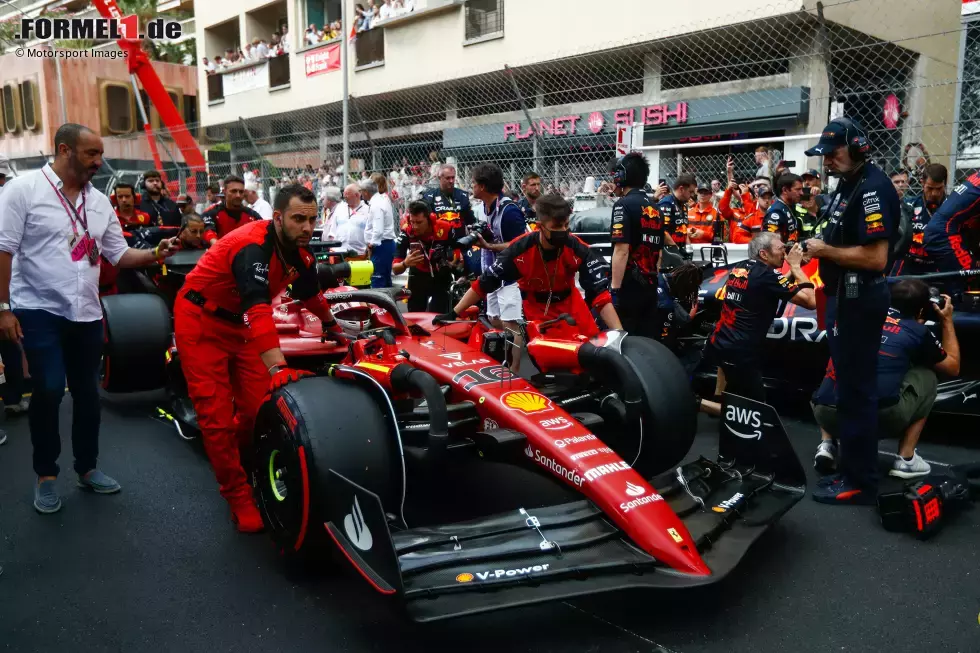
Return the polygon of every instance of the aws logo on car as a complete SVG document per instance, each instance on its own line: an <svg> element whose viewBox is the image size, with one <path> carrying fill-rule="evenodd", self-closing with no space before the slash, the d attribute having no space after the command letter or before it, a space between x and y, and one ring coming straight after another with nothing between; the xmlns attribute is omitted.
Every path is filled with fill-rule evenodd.
<svg viewBox="0 0 980 653"><path fill-rule="evenodd" d="M762 434L761 428L762 424L761 417L761 413L758 411L732 406L728 406L726 411L725 420L725 427L734 435L743 439L752 439L761 440ZM746 432L732 428L732 423L755 429L754 431Z"/></svg>

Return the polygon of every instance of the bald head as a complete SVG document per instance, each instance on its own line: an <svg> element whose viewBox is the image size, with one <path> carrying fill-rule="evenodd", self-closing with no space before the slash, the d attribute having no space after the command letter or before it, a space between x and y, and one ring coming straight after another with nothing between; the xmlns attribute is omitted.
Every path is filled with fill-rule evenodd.
<svg viewBox="0 0 980 653"><path fill-rule="evenodd" d="M352 209L359 205L361 201L360 185L356 183L351 183L345 187L343 192L344 198L348 206Z"/></svg>

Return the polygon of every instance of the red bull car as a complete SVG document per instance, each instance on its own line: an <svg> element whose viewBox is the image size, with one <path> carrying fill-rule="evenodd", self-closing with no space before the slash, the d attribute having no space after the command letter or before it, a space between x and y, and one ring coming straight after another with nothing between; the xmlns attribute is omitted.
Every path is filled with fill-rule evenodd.
<svg viewBox="0 0 980 653"><path fill-rule="evenodd" d="M283 296L276 307L283 349L291 365L318 373L273 393L258 415L250 473L258 504L277 548L287 557L325 558L337 553L377 592L402 604L412 619L426 621L625 588L681 588L714 583L729 574L755 540L804 496L805 475L772 408L736 397L726 397L728 419L721 423L718 462L701 457L685 463L696 429L696 404L680 364L666 348L653 341L610 330L594 337L551 338L549 328L570 318L527 325L527 349L541 374L527 381L502 364L509 340L481 318L434 327L431 314L402 314L391 293L341 287L324 293L333 306L354 306L364 320L343 343L323 342L317 320ZM155 379L180 396L179 357L167 338L119 341L121 317L142 334L168 335L169 313L156 296L136 295L105 298L110 375ZM490 484L464 491L455 472L465 466L518 469L563 492L561 501L524 500L490 511L479 508L476 494L497 495L505 488ZM412 508L424 503L427 517Z"/></svg>

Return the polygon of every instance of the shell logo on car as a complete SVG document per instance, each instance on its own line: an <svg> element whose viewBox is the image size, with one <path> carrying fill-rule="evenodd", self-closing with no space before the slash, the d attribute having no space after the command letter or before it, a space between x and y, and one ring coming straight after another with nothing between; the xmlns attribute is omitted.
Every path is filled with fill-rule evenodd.
<svg viewBox="0 0 980 653"><path fill-rule="evenodd" d="M535 392L519 391L512 391L504 394L501 398L502 403L507 407L513 410L518 410L528 415L553 409L551 401L545 396Z"/></svg>
<svg viewBox="0 0 980 653"><path fill-rule="evenodd" d="M456 581L459 583L467 583L472 581L475 577L470 573L462 573L456 576Z"/></svg>

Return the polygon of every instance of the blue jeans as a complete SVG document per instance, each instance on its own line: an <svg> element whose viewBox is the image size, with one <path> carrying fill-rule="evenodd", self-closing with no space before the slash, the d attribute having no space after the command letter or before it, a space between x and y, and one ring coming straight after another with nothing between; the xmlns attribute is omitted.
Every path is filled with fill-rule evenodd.
<svg viewBox="0 0 980 653"><path fill-rule="evenodd" d="M371 279L371 288L387 288L392 286L391 274L396 245L394 240L385 240L372 249L371 259L374 270Z"/></svg>
<svg viewBox="0 0 980 653"><path fill-rule="evenodd" d="M828 329L828 342L836 373L838 388L838 412L840 449L840 471L853 482L866 490L875 490L877 486L878 399L877 394L877 365L882 329L890 302L890 293L883 278L872 284L862 281L858 299L845 299L842 291L839 297L827 297L826 318Z"/></svg>
<svg viewBox="0 0 980 653"><path fill-rule="evenodd" d="M33 380L33 393L29 413L29 424L33 449L33 467L37 476L57 476L60 470L57 461L61 451L61 439L59 427L59 408L65 392L66 381L73 398L72 444L75 472L83 474L96 467L100 424L100 400L98 392L98 379L103 343L103 322L74 322L43 310L14 310L23 331L23 345Z"/></svg>

